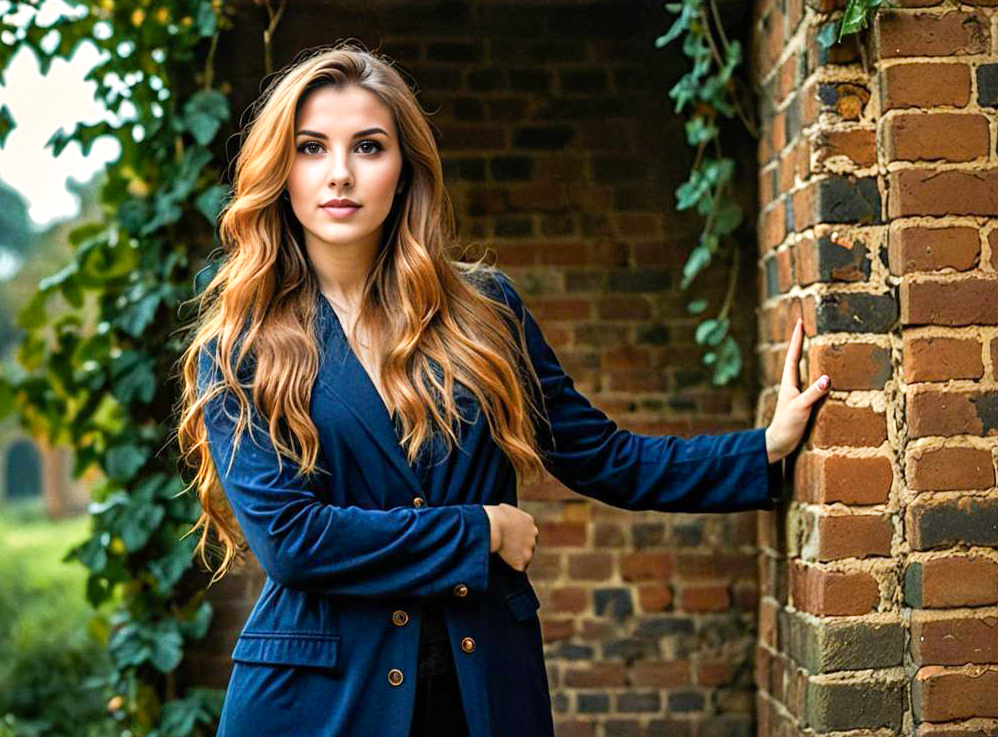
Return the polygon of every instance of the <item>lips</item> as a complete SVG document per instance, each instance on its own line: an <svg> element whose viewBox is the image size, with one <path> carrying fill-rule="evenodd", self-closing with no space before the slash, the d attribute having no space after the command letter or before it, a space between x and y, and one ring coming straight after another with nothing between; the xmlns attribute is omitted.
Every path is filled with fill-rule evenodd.
<svg viewBox="0 0 998 737"><path fill-rule="evenodd" d="M333 217L338 219L348 217L360 209L360 206L322 206L322 209Z"/></svg>

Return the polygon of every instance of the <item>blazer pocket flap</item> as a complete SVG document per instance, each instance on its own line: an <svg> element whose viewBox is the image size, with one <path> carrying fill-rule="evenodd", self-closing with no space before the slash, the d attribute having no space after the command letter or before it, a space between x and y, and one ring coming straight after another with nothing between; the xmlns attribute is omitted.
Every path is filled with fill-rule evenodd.
<svg viewBox="0 0 998 737"><path fill-rule="evenodd" d="M231 654L232 661L277 665L324 667L334 667L337 662L340 637L331 635L281 634L244 634L240 635Z"/></svg>
<svg viewBox="0 0 998 737"><path fill-rule="evenodd" d="M532 587L528 585L527 587L507 595L506 599L515 620L522 621L532 616L539 608L540 604L537 596Z"/></svg>

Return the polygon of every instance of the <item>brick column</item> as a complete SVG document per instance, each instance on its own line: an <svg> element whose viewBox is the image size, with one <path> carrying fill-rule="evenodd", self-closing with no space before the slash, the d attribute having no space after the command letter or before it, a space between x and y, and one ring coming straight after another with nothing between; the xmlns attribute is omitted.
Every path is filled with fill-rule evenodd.
<svg viewBox="0 0 998 737"><path fill-rule="evenodd" d="M784 509L760 515L760 625L757 655L759 735L878 729L884 734L961 735L998 733L998 495L994 483L998 401L993 355L998 348L998 234L994 230L998 201L994 116L998 86L995 9L967 7L961 11L931 0L902 0L896 10L882 12L872 33L827 50L815 36L845 3L762 0L756 4L754 71L763 90L759 243L763 300L760 311L760 351L764 385L759 413L771 415L792 321L803 314L807 336L801 386L827 372L833 384L800 451L789 460L794 489Z"/></svg>

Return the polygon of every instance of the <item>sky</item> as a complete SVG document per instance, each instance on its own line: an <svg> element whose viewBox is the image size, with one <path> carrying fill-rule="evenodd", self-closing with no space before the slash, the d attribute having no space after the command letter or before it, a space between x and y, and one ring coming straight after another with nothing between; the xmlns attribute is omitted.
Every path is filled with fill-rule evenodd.
<svg viewBox="0 0 998 737"><path fill-rule="evenodd" d="M96 83L84 80L84 75L100 61L101 53L92 43L81 43L70 61L55 59L46 77L41 75L35 55L22 47L13 58L4 75L5 85L0 86L0 107L6 105L16 124L0 150L0 180L21 194L28 204L28 214L34 226L41 230L59 221L76 217L80 211L80 201L65 187L69 176L81 182L89 180L120 155L120 146L113 138L105 136L95 140L88 157L84 158L79 144L73 141L65 147L57 159L43 144L61 127L68 134L78 122L91 123L114 118L94 97ZM60 13L80 12L59 0L45 0L39 11L40 25L47 25L57 19ZM17 266L15 256L0 254L0 281L10 277ZM11 6L7 0L0 0L0 15L5 15ZM5 45L12 40L6 31L0 38ZM7 22L22 19L23 15L7 15ZM26 15L34 11L22 9Z"/></svg>

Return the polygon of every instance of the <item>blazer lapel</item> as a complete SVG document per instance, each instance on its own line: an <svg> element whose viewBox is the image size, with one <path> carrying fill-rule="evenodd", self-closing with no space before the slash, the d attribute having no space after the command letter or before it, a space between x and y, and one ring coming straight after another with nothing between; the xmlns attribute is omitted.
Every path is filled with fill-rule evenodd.
<svg viewBox="0 0 998 737"><path fill-rule="evenodd" d="M394 420L389 413L371 379L350 346L338 317L326 298L319 293L319 323L318 328L325 365L321 368L319 385L327 388L332 396L343 404L405 482L414 496L423 496L422 484L408 462L402 448Z"/></svg>

